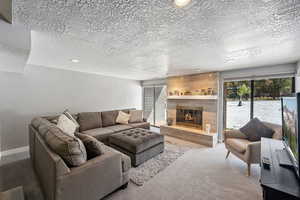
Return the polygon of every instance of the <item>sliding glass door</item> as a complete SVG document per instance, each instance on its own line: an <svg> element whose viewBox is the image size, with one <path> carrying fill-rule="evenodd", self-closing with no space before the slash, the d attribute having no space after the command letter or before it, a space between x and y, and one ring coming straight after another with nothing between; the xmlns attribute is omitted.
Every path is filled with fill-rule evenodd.
<svg viewBox="0 0 300 200"><path fill-rule="evenodd" d="M146 118L148 122L152 125L154 125L154 87L145 87L144 90L143 106L144 114L144 118Z"/></svg>
<svg viewBox="0 0 300 200"><path fill-rule="evenodd" d="M294 91L294 78L277 78L275 79L247 80L243 81L230 81L224 83L224 127L228 129L236 129L240 128L244 125L251 119L255 117L263 121L279 124L281 125L281 106L280 97L285 96L290 96Z"/></svg>
<svg viewBox="0 0 300 200"><path fill-rule="evenodd" d="M158 127L166 124L166 115L167 95L166 86L156 86L152 87L145 87L144 90L144 104L143 102L144 107L144 111L145 117L150 124Z"/></svg>
<svg viewBox="0 0 300 200"><path fill-rule="evenodd" d="M224 127L231 129L237 129L241 127L245 124L250 120L250 113L251 105L250 96L251 92L250 81L235 81L231 82L226 82L224 85L224 95L225 99L224 100L225 104L224 108L225 108L224 116L225 120L223 121L225 122Z"/></svg>

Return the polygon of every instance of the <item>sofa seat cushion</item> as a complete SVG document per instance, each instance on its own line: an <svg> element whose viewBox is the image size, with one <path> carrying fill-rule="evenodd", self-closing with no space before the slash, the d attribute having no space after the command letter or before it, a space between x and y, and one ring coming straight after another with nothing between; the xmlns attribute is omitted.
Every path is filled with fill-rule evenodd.
<svg viewBox="0 0 300 200"><path fill-rule="evenodd" d="M78 122L80 126L80 132L88 130L97 128L101 128L102 126L101 113L97 112L83 112L78 114Z"/></svg>
<svg viewBox="0 0 300 200"><path fill-rule="evenodd" d="M243 154L244 153L246 152L247 147L249 143L252 143L249 140L245 139L231 138L230 138L226 139L227 146L228 145L232 148L238 152Z"/></svg>
<svg viewBox="0 0 300 200"><path fill-rule="evenodd" d="M130 170L131 166L131 161L130 157L110 147L106 145L104 145L103 144L102 149L104 153L107 152L112 152L119 153L121 155L122 165L122 172L126 172Z"/></svg>
<svg viewBox="0 0 300 200"><path fill-rule="evenodd" d="M138 123L133 123L127 124L130 126L134 128L139 128L150 129L150 123L148 122L140 122Z"/></svg>
<svg viewBox="0 0 300 200"><path fill-rule="evenodd" d="M139 128L135 128L135 129L126 130L119 133L113 134L113 135L109 137L109 143L113 145L117 146L129 152L136 154L144 151L160 143L164 143L164 136L160 134L155 133L148 130Z"/></svg>
<svg viewBox="0 0 300 200"><path fill-rule="evenodd" d="M118 132L130 129L132 128L132 126L126 125L113 125L115 126L110 126L106 128L113 130L111 131L115 132Z"/></svg>
<svg viewBox="0 0 300 200"><path fill-rule="evenodd" d="M108 137L114 133L115 132L111 129L107 128L95 128L97 129L93 129L81 132L84 134L87 134L94 137L98 140L102 141L107 139Z"/></svg>

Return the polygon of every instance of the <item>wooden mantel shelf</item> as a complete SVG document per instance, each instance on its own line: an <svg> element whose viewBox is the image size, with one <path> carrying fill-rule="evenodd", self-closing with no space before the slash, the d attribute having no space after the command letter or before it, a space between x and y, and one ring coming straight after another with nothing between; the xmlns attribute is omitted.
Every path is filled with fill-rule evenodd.
<svg viewBox="0 0 300 200"><path fill-rule="evenodd" d="M168 99L193 99L198 100L198 99L202 100L200 99L205 100L217 100L218 98L218 96L216 95L184 95L182 96L168 96Z"/></svg>

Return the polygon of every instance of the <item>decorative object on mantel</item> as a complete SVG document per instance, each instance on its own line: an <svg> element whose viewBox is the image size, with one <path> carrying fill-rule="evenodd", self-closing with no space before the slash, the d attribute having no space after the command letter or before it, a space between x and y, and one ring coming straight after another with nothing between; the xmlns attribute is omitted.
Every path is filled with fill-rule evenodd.
<svg viewBox="0 0 300 200"><path fill-rule="evenodd" d="M186 95L182 96L169 96L166 98L171 99L196 99L194 100L199 99L213 100L217 100L218 98L218 96L216 95Z"/></svg>
<svg viewBox="0 0 300 200"><path fill-rule="evenodd" d="M206 89L198 89L190 91L191 90L178 91L180 90L169 91L168 95L169 97L178 96L213 96L217 94L216 91L216 89L212 88L208 88Z"/></svg>
<svg viewBox="0 0 300 200"><path fill-rule="evenodd" d="M130 170L130 181L139 186L141 186L163 170L175 161L186 152L191 149L193 149L189 147L185 147L171 144L167 141L165 145L165 148L164 153L162 153L155 157L149 160L137 167Z"/></svg>
<svg viewBox="0 0 300 200"><path fill-rule="evenodd" d="M169 126L173 125L173 119L172 118L168 118L167 121L167 125Z"/></svg>
<svg viewBox="0 0 300 200"><path fill-rule="evenodd" d="M209 135L211 131L211 124L206 124L206 131Z"/></svg>

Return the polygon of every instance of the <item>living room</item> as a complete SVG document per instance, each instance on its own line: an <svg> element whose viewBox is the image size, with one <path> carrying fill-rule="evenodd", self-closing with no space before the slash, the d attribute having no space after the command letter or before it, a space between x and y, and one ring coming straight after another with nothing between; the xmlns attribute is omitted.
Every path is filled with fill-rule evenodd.
<svg viewBox="0 0 300 200"><path fill-rule="evenodd" d="M300 189L298 160L300 148L297 134L300 129L300 81L300 1L234 0L223 1L213 0L115 0L111 1L51 0L0 0L0 84L1 97L0 110L0 200L42 200L151 199L252 199L300 199Z"/></svg>

